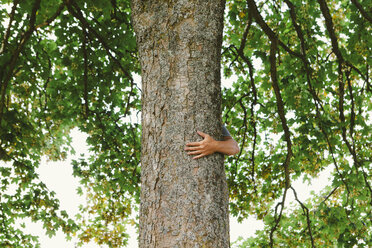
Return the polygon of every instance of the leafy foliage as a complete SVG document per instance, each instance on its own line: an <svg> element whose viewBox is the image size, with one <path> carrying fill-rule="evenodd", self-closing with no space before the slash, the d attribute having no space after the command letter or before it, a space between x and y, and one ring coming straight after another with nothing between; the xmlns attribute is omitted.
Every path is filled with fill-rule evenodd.
<svg viewBox="0 0 372 248"><path fill-rule="evenodd" d="M357 2L341 1L258 1L227 1L225 46L223 55L225 77L235 73L238 77L232 89L225 89L223 98L225 102L224 119L244 148L237 158L229 159L228 174L230 187L231 213L242 219L253 213L265 222L265 229L243 243L240 247L265 247L269 246L304 247L360 247L371 245L371 129L369 120L371 112L370 58L371 22L362 15L358 6L367 9L371 8L370 1ZM298 201L296 189L291 186L294 180L299 179L309 182L330 165L334 168L329 186L323 194L314 196L306 202ZM293 194L298 204L297 208L286 207L286 201L289 194Z"/></svg>
<svg viewBox="0 0 372 248"><path fill-rule="evenodd" d="M241 219L254 215L265 222L265 228L254 237L242 241L239 247L317 247L364 247L372 244L371 221L371 116L371 7L370 0L335 1L315 0L308 1L292 0L255 1L227 0L223 56L224 73L226 77L238 75L233 87L223 90L223 120L242 148L238 156L229 158L226 168L230 190L230 212ZM128 217L139 204L140 125L130 119L140 111L140 89L135 85L132 75L139 72L135 39L130 21L130 4L128 0L54 0L14 1L2 0L0 11L0 80L1 84L0 107L0 247L36 247L39 239L26 233L22 222L23 218L43 223L46 233L53 236L59 228L69 237L76 234L82 243L92 241L112 247L120 247L126 244L125 224L135 222ZM42 155L52 160L63 160L71 151L69 131L76 127L87 134L91 155L73 162L74 176L80 178L81 187L78 192L87 192L87 202L81 209L87 216L79 215L73 218L60 208L58 199L38 177L37 171ZM329 186L319 195L314 195L304 202L300 201L292 182L299 179L309 182L331 165L333 171ZM288 206L288 195L293 195L298 205Z"/></svg>
<svg viewBox="0 0 372 248"><path fill-rule="evenodd" d="M77 234L82 242L95 241L117 247L125 243L124 225L133 207L139 200L139 125L129 121L129 116L138 112L140 105L137 88L133 81L132 73L138 73L135 39L130 25L130 10L128 1L15 1L11 4L3 0L1 4L9 7L1 10L1 28L1 80L1 109L0 114L1 128L0 159L8 164L1 164L0 247L35 246L38 238L26 234L15 220L27 217L34 221L42 222L47 233L53 235L59 227L69 236ZM88 191L88 203L80 209L89 214L89 221L83 215L73 221L64 210L60 211L58 200L38 178L36 171L42 155L46 155L52 160L64 159L69 152L74 152L70 145L69 131L75 127L90 135L88 141L93 155L88 159L83 157L78 161L74 161L74 175L80 177L82 186ZM16 188L15 193L7 194L12 188Z"/></svg>

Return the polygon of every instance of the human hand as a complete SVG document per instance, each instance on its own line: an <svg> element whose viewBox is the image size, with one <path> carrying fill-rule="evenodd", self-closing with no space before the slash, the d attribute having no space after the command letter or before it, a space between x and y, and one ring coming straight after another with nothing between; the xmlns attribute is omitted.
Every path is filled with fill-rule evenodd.
<svg viewBox="0 0 372 248"><path fill-rule="evenodd" d="M196 131L200 136L204 138L202 141L198 142L191 142L186 144L185 151L190 151L186 153L189 155L198 155L193 157L193 159L197 159L211 154L215 153L216 151L217 142L209 135L200 131Z"/></svg>

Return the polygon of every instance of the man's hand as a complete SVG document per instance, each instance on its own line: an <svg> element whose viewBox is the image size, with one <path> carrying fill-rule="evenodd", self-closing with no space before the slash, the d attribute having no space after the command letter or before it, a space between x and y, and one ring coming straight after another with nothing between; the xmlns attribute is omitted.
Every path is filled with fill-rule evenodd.
<svg viewBox="0 0 372 248"><path fill-rule="evenodd" d="M204 138L202 141L198 142L191 142L186 144L185 151L189 151L186 153L189 155L198 155L193 157L193 159L197 159L214 153L219 152L226 155L234 155L238 153L239 151L239 147L236 141L229 136L225 136L223 141L217 141L211 137L211 136L200 131L196 131L200 136Z"/></svg>
<svg viewBox="0 0 372 248"><path fill-rule="evenodd" d="M214 153L216 152L216 146L217 141L212 138L211 136L200 131L196 131L200 136L204 138L202 141L198 142L191 142L186 144L185 152L186 151L190 151L186 153L189 155L198 155L193 157L193 159L197 159Z"/></svg>

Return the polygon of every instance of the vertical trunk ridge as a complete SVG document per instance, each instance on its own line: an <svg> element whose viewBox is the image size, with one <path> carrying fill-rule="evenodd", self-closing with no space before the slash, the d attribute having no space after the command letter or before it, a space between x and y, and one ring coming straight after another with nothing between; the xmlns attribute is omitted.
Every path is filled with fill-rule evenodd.
<svg viewBox="0 0 372 248"><path fill-rule="evenodd" d="M217 139L221 139L220 54L222 37L224 1L207 0L203 1L154 1L132 0L133 24L136 33L142 72L142 157L140 227L140 247L229 247L228 198L228 193L222 155L217 154L193 161L184 151L185 142L200 140L196 133L196 129L205 132Z"/></svg>

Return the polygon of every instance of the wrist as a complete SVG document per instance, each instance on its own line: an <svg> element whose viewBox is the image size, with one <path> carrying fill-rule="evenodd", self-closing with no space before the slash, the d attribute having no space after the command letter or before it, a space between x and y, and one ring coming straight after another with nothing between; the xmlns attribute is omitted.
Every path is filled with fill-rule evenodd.
<svg viewBox="0 0 372 248"><path fill-rule="evenodd" d="M213 145L213 152L221 152L221 141L214 140Z"/></svg>

